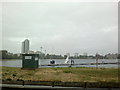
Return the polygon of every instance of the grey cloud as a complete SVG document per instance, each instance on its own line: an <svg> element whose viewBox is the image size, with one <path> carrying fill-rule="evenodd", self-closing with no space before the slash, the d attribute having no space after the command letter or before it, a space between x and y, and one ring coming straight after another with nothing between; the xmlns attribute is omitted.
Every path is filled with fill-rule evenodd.
<svg viewBox="0 0 120 90"><path fill-rule="evenodd" d="M4 3L3 6L3 40L4 49L7 49L12 52L19 52L21 48L21 41L25 39L26 38L30 39L31 43L31 49L34 50L39 50L40 46L42 45L49 53L51 52L51 48L55 47L55 53L65 54L67 52L73 53L76 52L80 53L83 52L94 53L99 52L105 54L103 53L112 52L117 52L117 38L118 40L117 31L117 3L108 3L110 2L104 3L99 3L92 2L88 3ZM13 47L17 47L14 50Z"/></svg>

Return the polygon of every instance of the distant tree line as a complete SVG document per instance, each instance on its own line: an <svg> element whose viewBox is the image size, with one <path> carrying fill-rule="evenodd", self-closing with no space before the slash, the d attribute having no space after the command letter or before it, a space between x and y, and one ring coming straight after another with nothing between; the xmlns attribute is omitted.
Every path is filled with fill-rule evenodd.
<svg viewBox="0 0 120 90"><path fill-rule="evenodd" d="M62 57L62 55L48 54L44 55L46 54L41 54L40 57L42 59L66 59L67 57L67 55L63 55ZM96 59L96 58L95 54L94 56L90 55L89 56L83 55L79 55L77 56L71 56L68 58L73 59ZM101 55L98 55L98 58L101 59L116 59L117 58L117 54L106 54L105 56Z"/></svg>
<svg viewBox="0 0 120 90"><path fill-rule="evenodd" d="M11 53L6 50L1 50L0 53L1 57L0 55L0 59L21 59L23 57L20 55Z"/></svg>
<svg viewBox="0 0 120 90"><path fill-rule="evenodd" d="M67 55L62 55L64 56L60 55L50 54L48 54L44 55L46 54L41 54L40 57L42 59L66 59L67 57ZM90 56L78 55L80 56L75 57L77 56L71 56L68 58L73 59L89 59L87 58L95 59L95 56ZM100 58L102 58L101 56Z"/></svg>
<svg viewBox="0 0 120 90"><path fill-rule="evenodd" d="M1 50L0 53L1 57L0 55L0 59L22 59L22 54L15 54L11 53L6 50ZM40 59L66 59L67 57L67 55L59 55L51 54L47 54L41 53L40 55ZM89 55L90 56L86 55L80 55L76 56L71 56L68 58L73 59L95 59L96 57L97 56ZM116 59L118 56L117 54L112 54L108 53L110 54L103 55L105 56L101 55L98 54L98 58L101 59ZM120 56L119 56L119 57L120 57Z"/></svg>

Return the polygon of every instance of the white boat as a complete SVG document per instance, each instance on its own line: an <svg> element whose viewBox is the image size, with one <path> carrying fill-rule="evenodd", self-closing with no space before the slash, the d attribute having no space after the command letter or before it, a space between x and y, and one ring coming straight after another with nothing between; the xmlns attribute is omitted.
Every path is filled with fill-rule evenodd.
<svg viewBox="0 0 120 90"><path fill-rule="evenodd" d="M66 65L69 61L69 57L68 55L65 61L65 63Z"/></svg>

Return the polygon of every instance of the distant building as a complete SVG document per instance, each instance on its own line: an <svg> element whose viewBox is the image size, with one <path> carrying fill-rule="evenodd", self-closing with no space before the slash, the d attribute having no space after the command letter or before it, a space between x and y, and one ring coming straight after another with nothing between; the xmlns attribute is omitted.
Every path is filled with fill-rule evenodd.
<svg viewBox="0 0 120 90"><path fill-rule="evenodd" d="M118 55L117 53L115 54L111 53L113 54L110 53L106 55L105 54L105 58L110 59L117 59Z"/></svg>
<svg viewBox="0 0 120 90"><path fill-rule="evenodd" d="M88 56L88 54L87 53L83 53L83 56Z"/></svg>
<svg viewBox="0 0 120 90"><path fill-rule="evenodd" d="M31 50L29 50L29 54L35 54L35 52Z"/></svg>
<svg viewBox="0 0 120 90"><path fill-rule="evenodd" d="M20 57L21 55L21 53L17 53L17 57Z"/></svg>
<svg viewBox="0 0 120 90"><path fill-rule="evenodd" d="M26 53L26 55L29 51L29 40L27 39L23 41L22 44L22 53Z"/></svg>
<svg viewBox="0 0 120 90"><path fill-rule="evenodd" d="M78 57L78 53L74 53L74 57Z"/></svg>
<svg viewBox="0 0 120 90"><path fill-rule="evenodd" d="M70 53L66 53L67 56L70 56Z"/></svg>
<svg viewBox="0 0 120 90"><path fill-rule="evenodd" d="M42 54L41 51L36 51L35 54Z"/></svg>
<svg viewBox="0 0 120 90"><path fill-rule="evenodd" d="M15 54L8 52L7 51L7 55L9 55L13 56Z"/></svg>

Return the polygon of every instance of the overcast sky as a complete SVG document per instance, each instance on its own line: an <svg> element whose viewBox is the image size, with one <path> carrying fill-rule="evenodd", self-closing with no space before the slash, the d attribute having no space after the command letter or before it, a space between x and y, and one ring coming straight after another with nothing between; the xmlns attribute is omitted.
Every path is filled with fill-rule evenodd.
<svg viewBox="0 0 120 90"><path fill-rule="evenodd" d="M21 42L25 40L26 38L30 40L30 50L36 51L40 50L41 45L45 51L46 49L47 53L63 54L61 55L63 55L69 52L71 54L77 53L81 54L84 53L93 54L98 53L103 54L110 53L114 53L118 52L118 10L117 1L116 3L110 2L83 2L75 3L77 2L72 3L68 2L60 2L56 3L52 2L31 3L27 3L23 2L25 3L3 3L2 11L2 27L3 33L2 31L3 48L11 52L16 53L20 53L21 51Z"/></svg>

